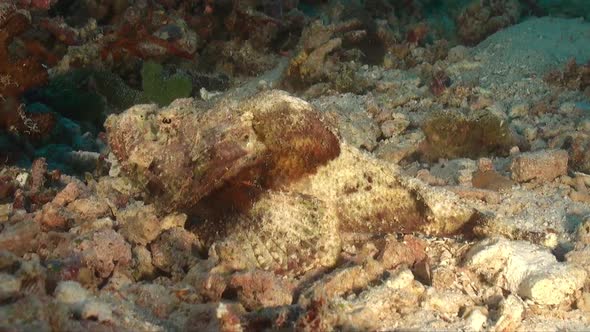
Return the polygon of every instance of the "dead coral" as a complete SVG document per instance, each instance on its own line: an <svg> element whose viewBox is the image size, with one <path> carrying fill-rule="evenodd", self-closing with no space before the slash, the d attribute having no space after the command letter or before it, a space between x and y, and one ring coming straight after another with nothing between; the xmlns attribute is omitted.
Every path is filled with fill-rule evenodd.
<svg viewBox="0 0 590 332"><path fill-rule="evenodd" d="M385 271L384 267L373 259L371 258L361 264L350 267L345 267L331 273L312 285L299 297L299 304L308 305L316 301L320 301L324 298L331 299L337 297L344 297L348 294L363 289L383 275Z"/></svg>
<svg viewBox="0 0 590 332"><path fill-rule="evenodd" d="M241 331L242 329L240 317L246 312L240 304L234 303L229 303L219 302L217 303L213 303L199 304L192 306L191 310L188 316L189 318L181 330L190 332L209 331Z"/></svg>
<svg viewBox="0 0 590 332"><path fill-rule="evenodd" d="M191 60L198 47L199 39L197 35L188 25L184 19L173 15L168 15L158 11L152 5L146 6L133 6L126 9L123 22L113 31L100 40L102 60L112 58L116 63L129 54L143 59L160 58L170 55Z"/></svg>
<svg viewBox="0 0 590 332"><path fill-rule="evenodd" d="M227 42L215 41L208 44L204 51L204 54L206 58L215 60L215 65L218 70L229 75L255 75L267 70L271 69L276 65L278 58L274 55L257 48L253 46L249 40L243 41L236 39Z"/></svg>
<svg viewBox="0 0 590 332"><path fill-rule="evenodd" d="M568 165L568 155L566 151L562 150L543 150L530 153L524 153L514 157L511 165L512 177L514 181L523 182L532 180L543 181L551 181L556 178L563 175L567 175Z"/></svg>
<svg viewBox="0 0 590 332"><path fill-rule="evenodd" d="M39 242L37 238L41 230L40 225L33 220L27 218L26 220L6 225L0 234L0 247L17 255L22 255L29 252L37 251Z"/></svg>
<svg viewBox="0 0 590 332"><path fill-rule="evenodd" d="M211 259L206 261L200 261L189 270L183 280L183 283L190 285L194 288L203 299L204 301L211 302L217 302L221 300L223 294L228 286L230 276L223 270L219 271L214 268L215 264Z"/></svg>
<svg viewBox="0 0 590 332"><path fill-rule="evenodd" d="M65 230L69 224L72 219L73 215L66 210L61 206L51 202L44 205L43 206L40 211L36 214L35 219L41 225L44 230Z"/></svg>
<svg viewBox="0 0 590 332"><path fill-rule="evenodd" d="M152 283L139 283L137 284L132 284L124 288L121 292L126 297L130 299L139 306L149 311L152 316L162 319L166 319L175 310L181 300L173 294L173 290L160 284Z"/></svg>
<svg viewBox="0 0 590 332"><path fill-rule="evenodd" d="M0 200L7 198L12 196L16 190L16 186L15 181L13 181L12 177L8 176L1 176L0 179Z"/></svg>
<svg viewBox="0 0 590 332"><path fill-rule="evenodd" d="M124 236L126 240L134 244L138 244L144 246L155 240L162 231L160 222L155 209L152 205L134 204L118 211L116 215L117 220L120 226L120 233Z"/></svg>
<svg viewBox="0 0 590 332"><path fill-rule="evenodd" d="M317 98L312 102L314 106L326 113L326 119L335 124L342 139L348 144L357 148L372 151L377 147L379 138L382 134L375 120L370 113L366 111L366 105L371 99L353 94L345 94L336 96L329 96Z"/></svg>
<svg viewBox="0 0 590 332"><path fill-rule="evenodd" d="M585 133L581 132L572 134L569 139L570 143L568 148L568 152L570 160L570 164L573 169L581 172L590 173L590 157L587 152L590 147L590 136Z"/></svg>
<svg viewBox="0 0 590 332"><path fill-rule="evenodd" d="M372 288L368 289L355 298L345 299L336 299L333 304L336 309L338 320L337 325L343 326L352 330L378 330L382 329L389 330L401 323L396 323L405 316L413 317L412 313L418 311L418 307L425 297L425 286L415 280L413 274L407 269L401 268L394 271L385 278L383 282ZM389 312L391 315L383 315L384 312Z"/></svg>
<svg viewBox="0 0 590 332"><path fill-rule="evenodd" d="M440 95L451 85L451 81L448 75L443 71L436 71L432 76L432 78L429 87L430 87L430 91L436 96Z"/></svg>
<svg viewBox="0 0 590 332"><path fill-rule="evenodd" d="M283 75L282 84L288 88L298 90L306 88L316 83L326 81L330 81L334 74L339 72L341 65L338 56L332 56L331 54L341 49L345 32L362 29L362 23L357 20L351 20L337 24L325 25L317 21L306 27L303 32L296 51L294 55L291 59L288 67Z"/></svg>
<svg viewBox="0 0 590 332"><path fill-rule="evenodd" d="M532 300L540 304L558 304L564 301L583 285L587 275L585 270L572 264L558 262L548 250L523 241L510 242L500 238L483 240L469 250L465 257L465 265L474 270L485 278L505 289L517 294L523 298ZM538 264L541 260L544 264Z"/></svg>
<svg viewBox="0 0 590 332"><path fill-rule="evenodd" d="M75 215L78 222L90 221L111 215L112 212L107 202L104 200L94 196L95 197L81 197L75 200L67 205L66 209Z"/></svg>

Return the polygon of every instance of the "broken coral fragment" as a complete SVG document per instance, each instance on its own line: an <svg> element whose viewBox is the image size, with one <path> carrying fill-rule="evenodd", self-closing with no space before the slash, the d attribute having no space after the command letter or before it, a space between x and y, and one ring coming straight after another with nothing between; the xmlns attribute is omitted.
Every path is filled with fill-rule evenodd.
<svg viewBox="0 0 590 332"><path fill-rule="evenodd" d="M357 19L351 19L343 22L326 25L319 20L314 21L308 26L304 28L294 56L290 59L289 64L282 76L281 83L286 89L301 90L319 82L332 82L335 88L344 92L362 92L367 84L357 77L352 68L347 68L344 61L340 61L338 51L349 48L351 43L346 37L355 32L358 38L357 42L366 39L367 34L362 22Z"/></svg>
<svg viewBox="0 0 590 332"><path fill-rule="evenodd" d="M568 165L568 153L564 150L543 150L527 153L523 153L513 158L510 168L512 172L512 179L519 182L524 182L532 180L545 181L551 181L560 176L567 175Z"/></svg>
<svg viewBox="0 0 590 332"><path fill-rule="evenodd" d="M131 261L131 247L120 234L110 229L98 231L88 236L84 236L78 239L80 243L76 251L79 251L86 265L94 271L96 276L103 278L109 277L117 266L127 266Z"/></svg>
<svg viewBox="0 0 590 332"><path fill-rule="evenodd" d="M197 237L192 233L181 227L173 227L163 232L150 246L153 265L165 272L174 274L175 273L181 275L193 265L197 259L197 253L200 248L200 244Z"/></svg>
<svg viewBox="0 0 590 332"><path fill-rule="evenodd" d="M346 326L351 330L360 331L389 330L394 330L394 328L404 316L404 313L417 310L425 294L425 287L415 279L411 271L406 268L400 268L385 276L383 282L375 286L370 288L356 296L352 296L345 299L337 298L333 299L333 307L334 309L331 313L339 325Z"/></svg>

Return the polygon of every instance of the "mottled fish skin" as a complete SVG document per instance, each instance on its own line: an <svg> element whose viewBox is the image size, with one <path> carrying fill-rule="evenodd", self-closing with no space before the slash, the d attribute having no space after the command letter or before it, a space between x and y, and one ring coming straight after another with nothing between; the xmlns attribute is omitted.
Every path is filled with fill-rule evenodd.
<svg viewBox="0 0 590 332"><path fill-rule="evenodd" d="M317 167L336 157L339 153L340 145L337 137L323 122L321 117L308 103L280 91L271 91L261 93L232 107L222 103L210 110L195 112L195 104L191 99L178 100L170 106L159 111L152 106L136 106L119 115L110 116L105 125L112 151L121 163L123 170L146 191L161 211L188 210L195 208L202 199L217 190L236 191L232 188L249 191L250 184L258 184L267 189L280 187L314 171ZM230 198L229 206L242 206L240 192L234 199Z"/></svg>
<svg viewBox="0 0 590 332"><path fill-rule="evenodd" d="M296 193L270 192L256 202L250 211L246 214L236 215L227 222L235 226L230 229L225 237L213 245L210 250L210 255L216 257L228 267L238 270L256 268L272 271L279 274L299 275L317 268L330 267L335 264L341 249L341 242L338 230L338 223L336 215L322 201L310 196ZM215 224L207 223L202 224L195 230L197 234L202 234L202 230L215 228Z"/></svg>

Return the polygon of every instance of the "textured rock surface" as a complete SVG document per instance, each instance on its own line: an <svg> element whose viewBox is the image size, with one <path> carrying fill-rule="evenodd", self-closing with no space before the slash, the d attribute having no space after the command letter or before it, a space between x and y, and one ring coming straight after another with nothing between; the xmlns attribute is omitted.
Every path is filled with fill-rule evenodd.
<svg viewBox="0 0 590 332"><path fill-rule="evenodd" d="M515 157L512 162L511 167L512 175L512 179L519 182L523 182L533 180L546 181L550 181L559 176L566 175L568 166L568 153L563 150L549 150L547 151L538 151L530 153L524 153Z"/></svg>
<svg viewBox="0 0 590 332"><path fill-rule="evenodd" d="M237 290L240 302L248 310L259 310L265 307L272 307L292 304L293 296L292 292L294 287L287 281L269 272L252 271L237 274L233 276L229 285Z"/></svg>
<svg viewBox="0 0 590 332"><path fill-rule="evenodd" d="M130 263L131 259L131 250L129 244L125 242L123 236L111 229L93 233L89 238L82 237L78 249L87 265L98 275L103 278L109 277L116 266L124 266Z"/></svg>
<svg viewBox="0 0 590 332"><path fill-rule="evenodd" d="M151 245L150 248L152 255L152 262L154 266L166 272L176 274L181 274L196 262L198 256L198 252L202 249L197 237L192 233L187 231L182 227L174 227L162 233Z"/></svg>
<svg viewBox="0 0 590 332"><path fill-rule="evenodd" d="M465 265L501 287L509 290L513 293L541 304L553 305L561 303L576 291L583 287L587 274L584 269L570 264L559 263L556 259L548 250L523 241L510 241L499 238L482 241L468 252L465 258Z"/></svg>

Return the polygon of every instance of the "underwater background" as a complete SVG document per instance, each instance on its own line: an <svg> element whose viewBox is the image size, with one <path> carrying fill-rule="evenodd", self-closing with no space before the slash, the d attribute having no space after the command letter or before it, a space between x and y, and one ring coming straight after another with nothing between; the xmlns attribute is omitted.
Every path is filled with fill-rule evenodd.
<svg viewBox="0 0 590 332"><path fill-rule="evenodd" d="M590 321L590 0L0 0L0 331L287 331L380 330L544 331L589 330Z"/></svg>
<svg viewBox="0 0 590 332"><path fill-rule="evenodd" d="M589 18L590 5L584 0L554 1L320 1L140 1L120 0L106 1L5 0L0 8L2 30L1 75L2 114L0 118L0 160L6 164L29 165L36 157L45 157L50 168L78 174L92 170L105 145L99 134L104 131L103 122L108 114L121 112L134 104L154 102L163 107L176 98L200 97L200 91L224 91L248 77L254 77L272 68L283 58L295 58L306 33L328 33L316 26L335 26L333 34L341 38L343 45L329 50L331 68L321 75L315 74L305 77L304 73L285 76L280 83L291 91L301 91L320 82L330 83L339 92L366 92L354 82L355 70L364 64L403 69L417 68L424 59L436 68L436 61L446 58L449 50L458 45L474 46L497 31L534 17ZM441 71L429 73L420 74L433 77L434 85L449 84ZM579 54L573 54L582 66L586 60ZM445 86L433 86L437 94ZM556 29L539 25L538 29ZM533 47L523 43L522 48Z"/></svg>

